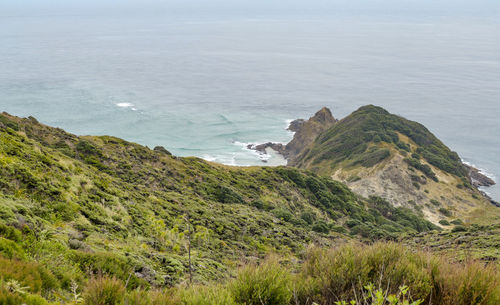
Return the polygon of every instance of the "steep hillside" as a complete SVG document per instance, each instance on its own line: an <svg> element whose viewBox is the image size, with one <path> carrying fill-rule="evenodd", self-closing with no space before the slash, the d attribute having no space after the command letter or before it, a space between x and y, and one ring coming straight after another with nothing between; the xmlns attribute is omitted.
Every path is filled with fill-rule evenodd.
<svg viewBox="0 0 500 305"><path fill-rule="evenodd" d="M189 249L193 263L194 280L200 282L227 277L239 262L256 260L271 252L278 252L285 256L298 256L309 243L329 245L354 238L363 240L394 239L404 233L428 231L437 228L409 209L393 207L379 198L365 199L354 194L342 183L293 168L250 167L246 168L223 166L195 158L177 158L161 147L152 149L112 137L79 137L39 123L34 118L22 119L3 113L0 117L0 256L40 263L54 274L61 286L68 288L72 280L80 281L97 272L109 273L125 281L132 287L148 285L161 286L173 285L186 279L189 273Z"/></svg>
<svg viewBox="0 0 500 305"><path fill-rule="evenodd" d="M462 164L461 159L422 125L390 113L379 107L370 105L362 107L317 136L314 142L301 151L295 158L289 160L289 165L310 170L321 175L327 175L344 182L356 193L366 197L373 195L382 197L396 206L406 206L422 211L428 219L437 224L442 220L451 220L455 218L469 219L476 209L487 209L498 215L498 211L489 202L473 185L468 168Z"/></svg>

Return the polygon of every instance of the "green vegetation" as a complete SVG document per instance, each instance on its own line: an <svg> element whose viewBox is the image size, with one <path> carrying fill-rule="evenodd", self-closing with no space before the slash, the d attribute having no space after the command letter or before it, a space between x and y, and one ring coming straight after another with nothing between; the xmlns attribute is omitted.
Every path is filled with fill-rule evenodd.
<svg viewBox="0 0 500 305"><path fill-rule="evenodd" d="M466 177L467 172L458 155L450 150L421 124L408 120L396 115L391 114L382 108L370 105L360 108L319 135L314 143L298 157L294 165L301 167L322 170L317 165L325 161L335 166L346 160L353 160L352 164L360 164L367 167L373 166L381 162L390 156L390 152L382 143L394 144L397 149L406 153L412 152L411 158L407 158L407 162L412 166L423 172L432 179L437 180L436 176L428 166L421 163L418 159L422 158L432 165L444 171L460 177ZM401 140L399 134L406 136L417 145L416 149Z"/></svg>
<svg viewBox="0 0 500 305"><path fill-rule="evenodd" d="M405 158L404 161L409 164L409 166L421 171L423 173L428 177L437 182L438 180L437 176L435 174L432 170L428 165L420 163L421 162L417 159L411 158Z"/></svg>
<svg viewBox="0 0 500 305"><path fill-rule="evenodd" d="M474 260L478 259L489 262L500 261L500 224L486 225L481 225L473 224L471 225L460 225L460 230L420 233L414 233L402 238L403 243L411 247L421 248L422 246L444 257L449 257L453 260L464 261Z"/></svg>
<svg viewBox="0 0 500 305"><path fill-rule="evenodd" d="M426 253L415 252L417 238L478 235L472 248L480 253L477 257L486 260L500 256L492 250L499 242L487 233L491 229L469 226L456 218L452 232L444 232L411 209L391 205L388 201L375 196L363 198L355 194L344 184L308 171L287 167L231 167L215 164L196 158L179 158L160 148L151 149L113 137L80 137L38 123L34 118L20 119L3 113L0 117L0 304L123 304L246 304L327 304L353 300L362 305L362 294L373 301L388 302L421 301L436 304L494 304L498 299L498 273L494 264L486 267L478 263L457 265ZM395 143L398 133L377 134L380 140L349 160L352 166L373 166L388 158L392 152L382 144L389 138ZM372 246L340 245L353 240L360 242L392 241L401 240L412 247L407 248L391 243L377 243ZM397 148L404 151L412 150L414 146L400 143ZM377 298L381 293L388 296L383 300ZM460 298L465 303L452 303Z"/></svg>
<svg viewBox="0 0 500 305"><path fill-rule="evenodd" d="M440 208L439 207L438 211L445 216L450 217L452 215L451 211L446 208L442 208L444 207Z"/></svg>
<svg viewBox="0 0 500 305"><path fill-rule="evenodd" d="M235 278L227 280L223 283L210 283L203 285L182 285L174 288L156 289L133 289L127 286L127 282L105 275L95 275L81 287L72 283L68 297L63 298L56 293L52 294L48 293L43 297L24 284L11 280L0 280L0 304L34 304L151 305L204 304L237 305L276 305L351 304L341 300L355 300L356 304L419 304L466 305L473 304L496 305L500 300L500 279L497 267L470 261L464 264L453 263L425 252L415 251L393 243L377 243L371 246L364 246L349 244L333 249L323 249L312 247L305 251L303 264L297 265L286 259L274 256L269 257L258 264L250 263L240 267Z"/></svg>
<svg viewBox="0 0 500 305"><path fill-rule="evenodd" d="M384 304L393 305L418 305L424 302L421 300L417 300L410 303L410 301L407 297L408 291L408 286L400 286L398 294L389 294L388 291L385 291L381 288L375 289L373 284L369 284L364 287L364 290L361 290L360 299L355 300L351 300L350 302L343 301L339 301L335 302L335 305L346 305L350 304L354 305L358 304L373 305L386 305Z"/></svg>
<svg viewBox="0 0 500 305"><path fill-rule="evenodd" d="M298 255L310 242L319 241L329 246L339 239L361 238L365 240L396 239L399 234L432 230L438 228L407 209L393 207L379 198L363 199L351 192L344 184L312 173L285 167L261 167L239 168L213 164L197 158L177 158L159 149L153 150L112 137L78 137L40 124L32 119L23 119L2 115L2 121L18 127L16 131L4 123L0 130L0 254L7 258L38 262L47 267L58 280L63 290L69 288L73 280L80 285L92 275L104 273L128 284L126 288L172 286L187 280L191 268L195 282L201 283L228 277L241 257L262 257L271 252L293 256Z"/></svg>
<svg viewBox="0 0 500 305"><path fill-rule="evenodd" d="M450 224L450 222L444 219L443 219L439 221L440 224L445 226L449 226Z"/></svg>

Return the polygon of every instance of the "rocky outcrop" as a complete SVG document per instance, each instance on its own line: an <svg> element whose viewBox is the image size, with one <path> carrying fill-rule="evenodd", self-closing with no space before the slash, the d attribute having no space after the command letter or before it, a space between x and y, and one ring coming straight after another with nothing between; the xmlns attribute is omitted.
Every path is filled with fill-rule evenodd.
<svg viewBox="0 0 500 305"><path fill-rule="evenodd" d="M303 119L297 119L293 121L289 124L287 130L293 131L291 132L296 132L300 130L305 122L307 122Z"/></svg>
<svg viewBox="0 0 500 305"><path fill-rule="evenodd" d="M254 145L256 144L250 144L246 146L248 147L246 148L255 150L262 154L266 154L266 148L270 148L274 150L283 155L286 153L285 150L286 146L281 143L268 142L266 143L260 144Z"/></svg>
<svg viewBox="0 0 500 305"><path fill-rule="evenodd" d="M316 139L318 135L329 128L337 122L328 108L324 107L308 120L298 119L291 122L288 128L288 130L295 132L293 139L288 144L284 145L280 143L276 143L270 142L256 145L251 143L247 148L256 150L262 153L265 153L266 148L270 148L281 154L288 161L288 165L293 165L298 154L300 153Z"/></svg>
<svg viewBox="0 0 500 305"><path fill-rule="evenodd" d="M159 152L167 155L172 156L172 153L170 152L162 146L155 146L153 150L157 152Z"/></svg>
<svg viewBox="0 0 500 305"><path fill-rule="evenodd" d="M476 187L487 186L491 186L496 184L494 180L486 176L480 172L480 170L469 165L465 164L464 164L468 171L468 174L472 184Z"/></svg>

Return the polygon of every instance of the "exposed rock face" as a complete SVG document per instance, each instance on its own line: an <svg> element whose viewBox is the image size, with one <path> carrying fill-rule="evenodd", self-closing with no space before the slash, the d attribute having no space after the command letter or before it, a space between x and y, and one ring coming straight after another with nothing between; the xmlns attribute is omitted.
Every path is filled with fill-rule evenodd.
<svg viewBox="0 0 500 305"><path fill-rule="evenodd" d="M421 172L410 168L404 160L405 157L393 151L393 157L373 167L367 168L360 167L356 168L339 168L330 176L336 180L341 181L347 185L356 193L364 197L377 196L384 198L394 206L400 206L412 209L416 207L424 214L426 219L439 226L439 220L447 217L439 212L440 207L451 210L453 214L450 219L459 218L465 218L478 207L488 204L487 198L473 197L472 194L480 195L477 190L455 187L461 180L434 167L433 169L438 177L439 182L427 178Z"/></svg>
<svg viewBox="0 0 500 305"><path fill-rule="evenodd" d="M469 176L473 185L476 187L487 186L491 186L496 184L494 180L488 177L483 174L477 169L471 166L464 164L467 167Z"/></svg>
<svg viewBox="0 0 500 305"><path fill-rule="evenodd" d="M171 153L162 146L156 146L155 148L154 146L154 151L155 151L166 154L167 155L172 156L172 153Z"/></svg>
<svg viewBox="0 0 500 305"><path fill-rule="evenodd" d="M283 155L284 155L286 146L281 143L278 143L269 142L265 143L256 145L254 144L250 144L246 147L249 149L252 149L257 151L261 153L262 154L266 154L266 149L269 148L273 149L274 150Z"/></svg>
<svg viewBox="0 0 500 305"><path fill-rule="evenodd" d="M319 134L328 129L337 122L328 108L324 107L319 111L312 117L307 121L303 122L301 127L297 130L291 142L288 143L285 148L284 156L288 161L288 165L294 165L296 156L304 150L308 146L313 143Z"/></svg>
<svg viewBox="0 0 500 305"><path fill-rule="evenodd" d="M254 149L264 154L266 148L271 148L283 155L288 161L288 165L293 165L296 156L314 141L318 135L329 128L337 122L328 108L324 107L308 120L298 119L291 122L288 129L295 132L293 139L288 144L284 145L280 143L274 143L270 142L257 145L248 145L248 149Z"/></svg>
<svg viewBox="0 0 500 305"><path fill-rule="evenodd" d="M380 107L369 105L360 108L351 115L338 122L333 117L328 109L323 108L307 121L299 120L292 122L289 130L297 130L293 140L286 145L271 143L262 144L253 148L263 152L269 147L281 153L288 161L288 165L308 169L322 175L327 175L346 184L356 193L364 197L377 196L384 198L395 206L401 206L419 210L427 219L436 224L445 217L467 217L474 209L491 203L499 205L485 194L480 192L477 187L494 185L494 181L480 173L477 169L467 166L460 169L462 165L458 156L450 150L422 125L391 114ZM410 166L406 160L417 158L415 162L421 164L420 169ZM380 152L388 151L388 157L379 159ZM452 216L444 215L440 210L451 210ZM437 156L435 150L429 148L430 143L439 148ZM443 166L435 159L444 160L449 166ZM430 179L425 169L433 174L436 179ZM322 137L320 142L314 142L318 137ZM466 183L466 178L475 188Z"/></svg>
<svg viewBox="0 0 500 305"><path fill-rule="evenodd" d="M289 124L289 125L287 129L293 132L296 132L300 130L300 129L306 121L303 119L297 119L293 121Z"/></svg>

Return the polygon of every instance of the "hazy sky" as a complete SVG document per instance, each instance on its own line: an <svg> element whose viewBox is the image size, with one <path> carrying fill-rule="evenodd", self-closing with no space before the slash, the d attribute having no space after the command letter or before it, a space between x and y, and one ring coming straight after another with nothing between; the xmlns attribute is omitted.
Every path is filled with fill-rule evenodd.
<svg viewBox="0 0 500 305"><path fill-rule="evenodd" d="M293 13L319 12L326 13L332 12L351 13L414 14L446 15L448 14L485 15L498 15L500 11L500 0L495 0L0 0L0 16L31 14L59 14L63 13L82 14L103 13L116 11L170 13L196 13L227 12L252 14L262 14L278 12Z"/></svg>

